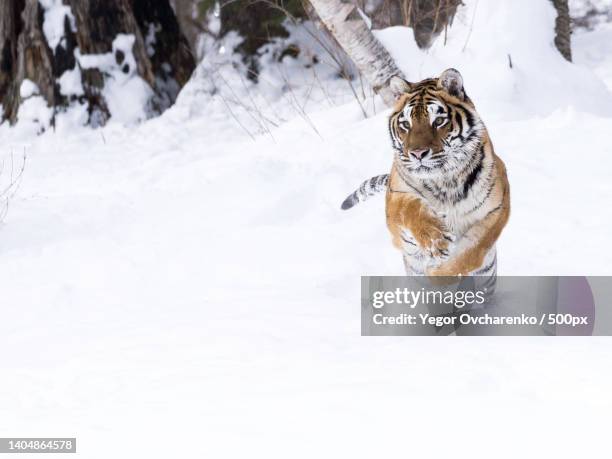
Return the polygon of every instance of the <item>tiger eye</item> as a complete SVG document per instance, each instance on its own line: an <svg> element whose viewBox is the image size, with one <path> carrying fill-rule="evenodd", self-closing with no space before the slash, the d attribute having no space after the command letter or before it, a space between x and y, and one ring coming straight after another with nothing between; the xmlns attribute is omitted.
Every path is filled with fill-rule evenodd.
<svg viewBox="0 0 612 459"><path fill-rule="evenodd" d="M434 123L434 127L440 127L444 122L445 121L444 118L440 117L439 117L435 119L433 125Z"/></svg>

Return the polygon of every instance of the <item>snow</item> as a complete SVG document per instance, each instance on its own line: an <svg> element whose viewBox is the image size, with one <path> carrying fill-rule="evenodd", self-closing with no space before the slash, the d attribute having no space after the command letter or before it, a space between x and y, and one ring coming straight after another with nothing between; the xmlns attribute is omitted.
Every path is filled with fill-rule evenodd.
<svg viewBox="0 0 612 459"><path fill-rule="evenodd" d="M136 61L132 51L136 37L130 34L118 34L112 44L112 51L104 54L82 54L77 51L76 56L79 64L83 69L98 68L105 76L105 85L102 93L107 104L113 122L124 125L133 125L148 119L151 114L150 102L153 95L152 89L138 74Z"/></svg>
<svg viewBox="0 0 612 459"><path fill-rule="evenodd" d="M373 199L349 212L339 211L340 202L365 178L388 171L391 159L385 111L368 96L358 105L347 82L337 78L332 58L312 65L312 52L278 62L271 45L259 87L239 76L240 62L231 52L238 38L229 36L224 54L210 52L172 109L137 126L114 121L95 131L80 126L80 112L58 113L55 128L38 137L21 117L18 127L0 126L0 142L5 165L25 149L27 162L22 182L0 229L0 271L4 316L0 324L0 357L2 364L0 429L8 435L76 436L81 457L366 457L405 454L429 457L600 457L607 446L611 382L609 341L604 339L525 338L433 339L363 338L359 336L360 275L402 275L401 257L391 246L384 221L383 199ZM606 208L612 197L609 92L612 62L599 28L576 39L576 66L559 59L540 21L552 25L548 1L534 3L521 28L513 23L525 3L507 0L494 3L466 1L468 8L442 48L439 40L428 54L415 50L409 33L396 28L378 33L414 80L453 66L458 68L489 129L496 150L507 164L512 192L512 217L498 244L500 274L610 275L612 253L606 249L612 218ZM115 101L114 111L141 104L138 98ZM114 68L109 56L98 56L96 64ZM130 49L127 37L116 48ZM506 53L516 65L509 70Z"/></svg>
<svg viewBox="0 0 612 459"><path fill-rule="evenodd" d="M89 118L83 115L85 108L78 98L84 94L81 78L81 68L86 69L97 68L103 73L105 84L102 93L108 105L108 109L114 122L124 125L134 125L149 118L153 112L151 105L153 94L151 87L138 75L135 58L132 51L136 37L130 34L118 34L113 41L111 53L83 55L78 48L74 51L78 64L74 69L66 70L57 80L62 95L70 97L72 102L68 109L67 118L86 124ZM43 32L51 50L55 51L58 46L65 46L65 24L67 19L72 32L76 32L76 23L70 7L63 4L63 0L38 0L44 11ZM154 55L156 25L151 24L146 39L146 45L149 56ZM41 130L48 128L41 123ZM92 124L97 127L95 118ZM118 52L123 56L118 59Z"/></svg>
<svg viewBox="0 0 612 459"><path fill-rule="evenodd" d="M407 70L407 78L418 81L431 75L438 75L448 67L459 67L468 86L468 95L476 101L480 114L488 121L494 116L522 119L528 116L547 115L558 108L572 106L584 111L604 115L612 115L612 97L602 82L588 69L570 64L554 48L554 27L541 27L542 20L554 25L555 12L552 2L526 0L498 1L473 2L466 8L459 9L445 42L444 37L437 39L428 51L420 51L412 38L411 30L400 27L389 28L377 33L378 38L386 45L398 63Z"/></svg>
<svg viewBox="0 0 612 459"><path fill-rule="evenodd" d="M22 99L26 99L34 95L39 95L39 88L35 83L28 79L24 79L20 87L20 96Z"/></svg>
<svg viewBox="0 0 612 459"><path fill-rule="evenodd" d="M161 30L161 26L158 24L150 23L148 27L148 31L145 40L145 44L147 51L148 56L152 57L155 53L156 38L156 34Z"/></svg>
<svg viewBox="0 0 612 459"><path fill-rule="evenodd" d="M574 29L577 25L591 29L599 25L604 24L612 19L612 0L569 0L570 15L574 22Z"/></svg>
<svg viewBox="0 0 612 459"><path fill-rule="evenodd" d="M43 31L48 44L54 54L59 46L66 48L65 26L67 21L72 32L76 33L76 21L69 5L64 5L62 0L40 0L39 2L45 11L44 14ZM81 80L81 70L78 65L73 69L64 71L56 81L59 86L60 94L69 98L72 102L69 108L70 113L65 116L74 121L78 120L80 125L86 124L87 120L87 116L83 116L85 108L82 103L75 102L75 99L85 94ZM49 122L37 124L40 133L49 127ZM44 102L40 100L35 103L40 107L38 110L44 111ZM23 114L20 109L20 115L32 118L31 115ZM78 56L78 48L75 52ZM19 121L25 121L22 117Z"/></svg>
<svg viewBox="0 0 612 459"><path fill-rule="evenodd" d="M40 95L40 91L37 85L29 79L24 79L20 87L20 96L23 100L19 107L17 117L20 122L24 135L34 135L39 134L49 127L53 116L53 112L51 108L47 106L45 99Z"/></svg>
<svg viewBox="0 0 612 459"><path fill-rule="evenodd" d="M63 4L63 0L38 0L45 11L44 15L43 30L46 39L49 45L51 50L55 51L58 45L66 46L62 42L64 38L65 26L66 17L67 17L72 31L76 31L75 19L69 6Z"/></svg>
<svg viewBox="0 0 612 459"><path fill-rule="evenodd" d="M65 96L80 96L84 95L84 90L82 84L82 76L80 67L77 65L74 69L65 71L58 80L58 83L60 87L60 93Z"/></svg>
<svg viewBox="0 0 612 459"><path fill-rule="evenodd" d="M574 32L572 39L574 46L580 51L573 54L574 61L578 64L588 66L602 81L606 82L608 90L612 91L612 67L609 62L609 58L612 53L612 23L606 23L601 25L592 31L579 30Z"/></svg>

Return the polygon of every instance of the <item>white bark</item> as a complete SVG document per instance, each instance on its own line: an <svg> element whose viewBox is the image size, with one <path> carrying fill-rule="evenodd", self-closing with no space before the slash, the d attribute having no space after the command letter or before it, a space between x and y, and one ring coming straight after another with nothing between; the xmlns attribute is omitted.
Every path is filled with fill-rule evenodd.
<svg viewBox="0 0 612 459"><path fill-rule="evenodd" d="M309 0L321 20L375 91L380 95L386 104L390 106L394 104L395 97L389 86L390 79L396 75L404 77L392 58L383 46L372 33L355 5L346 3L341 0Z"/></svg>

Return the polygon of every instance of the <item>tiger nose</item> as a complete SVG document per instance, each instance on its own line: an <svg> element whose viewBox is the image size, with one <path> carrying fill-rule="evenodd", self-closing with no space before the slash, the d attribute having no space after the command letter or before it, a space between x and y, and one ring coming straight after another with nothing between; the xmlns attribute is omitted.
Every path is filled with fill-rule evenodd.
<svg viewBox="0 0 612 459"><path fill-rule="evenodd" d="M420 160L422 159L429 153L430 149L417 149L415 150L410 150L410 155Z"/></svg>

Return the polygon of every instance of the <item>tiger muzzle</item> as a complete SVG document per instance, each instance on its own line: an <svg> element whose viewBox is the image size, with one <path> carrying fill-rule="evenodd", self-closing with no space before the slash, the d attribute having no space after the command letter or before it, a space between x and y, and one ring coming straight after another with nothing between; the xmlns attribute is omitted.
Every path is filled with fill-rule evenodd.
<svg viewBox="0 0 612 459"><path fill-rule="evenodd" d="M409 156L419 160L423 159L430 153L431 149L427 148L425 149L419 149L409 150Z"/></svg>

